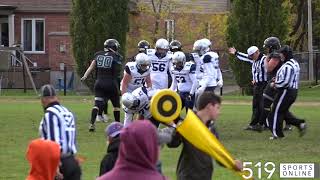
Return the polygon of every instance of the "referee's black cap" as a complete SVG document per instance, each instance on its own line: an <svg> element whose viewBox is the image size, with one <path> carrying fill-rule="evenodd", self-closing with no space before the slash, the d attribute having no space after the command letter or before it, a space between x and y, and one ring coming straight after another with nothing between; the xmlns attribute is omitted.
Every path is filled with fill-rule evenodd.
<svg viewBox="0 0 320 180"><path fill-rule="evenodd" d="M56 96L56 92L54 87L50 84L45 84L47 85L43 85L40 90L40 95L41 97L45 97Z"/></svg>

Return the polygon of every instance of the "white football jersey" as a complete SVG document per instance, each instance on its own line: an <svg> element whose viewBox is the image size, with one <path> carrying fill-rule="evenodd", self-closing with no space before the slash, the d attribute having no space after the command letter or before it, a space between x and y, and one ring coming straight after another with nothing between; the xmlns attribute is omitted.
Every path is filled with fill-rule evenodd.
<svg viewBox="0 0 320 180"><path fill-rule="evenodd" d="M199 83L199 85L203 86L204 87L212 87L217 86L218 73L216 72L221 69L219 69L219 57L217 53L211 51L206 53L200 58L201 60L203 71L203 76Z"/></svg>
<svg viewBox="0 0 320 180"><path fill-rule="evenodd" d="M188 92L191 94L193 94L194 93L196 88L197 88L197 82L195 74L196 69L196 65L191 61L187 62L186 62L182 70L179 71L172 66L171 68L172 82L170 89L174 90L178 90L180 92Z"/></svg>
<svg viewBox="0 0 320 180"><path fill-rule="evenodd" d="M196 72L195 70L196 77L198 80L198 82L201 78L202 79L203 74L203 70L201 66L202 66L202 61L198 53L190 53L196 65Z"/></svg>
<svg viewBox="0 0 320 180"><path fill-rule="evenodd" d="M139 87L132 92L132 95L136 97L139 101L140 102L138 107L132 108L130 108L130 109L124 106L123 107L124 111L127 115L126 118L130 118L129 121L133 121L132 120L133 116L133 114L137 113L143 116L147 119L151 118L152 115L151 114L149 110L150 102L151 97L152 97L157 90L144 87ZM127 121L129 120L124 119Z"/></svg>
<svg viewBox="0 0 320 180"><path fill-rule="evenodd" d="M168 88L168 71L170 68L170 62L172 54L168 53L167 54L166 56L160 59L154 54L157 52L149 50L151 51L147 51L147 55L150 57L151 63L151 70L150 75L152 83L152 86L156 89L164 89Z"/></svg>
<svg viewBox="0 0 320 180"><path fill-rule="evenodd" d="M125 67L125 72L131 75L131 80L128 85L127 90L127 92L132 92L136 89L143 86L147 77L150 76L150 69L147 71L141 73L137 67L137 66L136 62L128 62ZM122 86L122 83L121 84Z"/></svg>

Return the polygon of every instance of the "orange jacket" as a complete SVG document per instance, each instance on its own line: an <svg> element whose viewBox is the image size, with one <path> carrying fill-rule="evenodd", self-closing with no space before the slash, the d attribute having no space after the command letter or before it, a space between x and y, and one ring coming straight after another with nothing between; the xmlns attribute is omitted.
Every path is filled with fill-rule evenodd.
<svg viewBox="0 0 320 180"><path fill-rule="evenodd" d="M30 164L31 168L28 176L25 180L54 180L56 173L60 160L60 148L59 144L49 140L37 139L33 140L32 140L28 147L26 155L26 157Z"/></svg>

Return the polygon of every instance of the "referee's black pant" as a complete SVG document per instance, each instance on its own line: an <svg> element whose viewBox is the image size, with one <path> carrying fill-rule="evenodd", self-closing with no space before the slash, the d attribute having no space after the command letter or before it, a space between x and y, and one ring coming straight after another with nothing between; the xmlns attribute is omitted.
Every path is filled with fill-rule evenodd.
<svg viewBox="0 0 320 180"><path fill-rule="evenodd" d="M78 162L73 155L68 155L70 156L63 157L61 158L61 162L60 171L63 175L64 178L62 179L67 180L80 180L81 178L81 170L80 166Z"/></svg>
<svg viewBox="0 0 320 180"><path fill-rule="evenodd" d="M260 121L260 115L263 111L263 105L262 101L264 88L266 87L267 83L268 82L262 82L258 83L255 83L253 88L253 92L252 109L252 115L250 125L252 126L257 125Z"/></svg>
<svg viewBox="0 0 320 180"><path fill-rule="evenodd" d="M278 138L284 137L283 130L283 122L284 118L286 118L286 122L295 126L299 127L301 123L304 123L304 120L302 120L295 118L291 113L291 116L288 110L295 101L297 97L297 89L278 89L277 93L274 100L271 112L268 117L269 127L274 137L280 137ZM287 116L291 117L289 118L285 117Z"/></svg>

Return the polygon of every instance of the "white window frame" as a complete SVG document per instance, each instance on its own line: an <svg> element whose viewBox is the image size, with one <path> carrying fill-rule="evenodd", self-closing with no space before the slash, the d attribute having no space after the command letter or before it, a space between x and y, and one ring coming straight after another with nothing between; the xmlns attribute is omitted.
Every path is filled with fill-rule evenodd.
<svg viewBox="0 0 320 180"><path fill-rule="evenodd" d="M45 54L45 23L45 19L43 18L22 18L21 21L21 45L23 48L24 42L24 21L27 20L31 20L32 22L32 50L30 51L24 51L24 53L29 54ZM36 21L39 20L43 21L44 28L43 39L44 47L43 51L37 51L35 50L36 38Z"/></svg>
<svg viewBox="0 0 320 180"><path fill-rule="evenodd" d="M174 40L175 26L175 21L172 19L167 19L166 21L165 19L166 31L166 37L169 42L173 40Z"/></svg>

